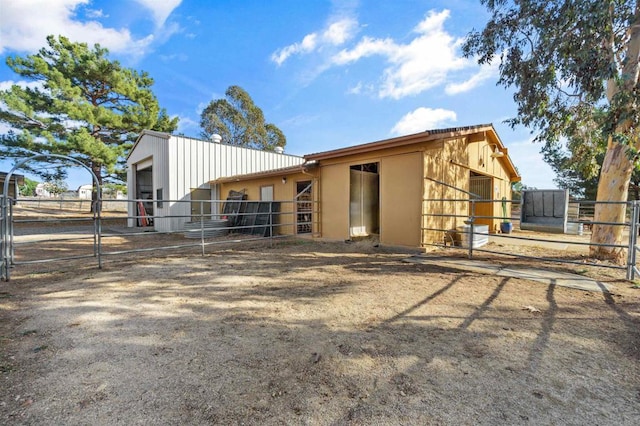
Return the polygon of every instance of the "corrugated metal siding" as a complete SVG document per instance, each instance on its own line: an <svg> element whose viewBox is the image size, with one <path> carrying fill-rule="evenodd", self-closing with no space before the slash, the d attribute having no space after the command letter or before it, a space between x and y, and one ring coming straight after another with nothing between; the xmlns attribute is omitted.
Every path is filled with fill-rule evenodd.
<svg viewBox="0 0 640 426"><path fill-rule="evenodd" d="M233 146L180 136L171 136L168 140L145 133L129 156L128 165L133 165L149 157L153 157L154 191L159 188L163 188L164 199L173 200L189 200L191 190L197 188L209 188L209 182L218 178L240 174L252 173L302 164L305 160L301 157ZM190 205L186 203L164 203L164 207L157 212L162 215L185 216L190 214ZM187 218L173 218L156 221L155 228L160 231L179 230ZM134 193L133 188L133 175L128 177L130 193Z"/></svg>
<svg viewBox="0 0 640 426"><path fill-rule="evenodd" d="M159 136L147 134L135 147L135 150L131 152L127 160L127 164L129 172L127 177L128 193L130 198L135 198L135 177L134 173L135 169L133 166L148 159L152 159L154 194L156 189L166 187L163 184L166 180L163 173L160 177L158 171L166 170L168 166L167 155L167 139ZM136 207L133 203L129 203L128 210L129 216L136 216ZM129 219L129 226L135 226L136 219ZM164 198L168 198L166 194Z"/></svg>

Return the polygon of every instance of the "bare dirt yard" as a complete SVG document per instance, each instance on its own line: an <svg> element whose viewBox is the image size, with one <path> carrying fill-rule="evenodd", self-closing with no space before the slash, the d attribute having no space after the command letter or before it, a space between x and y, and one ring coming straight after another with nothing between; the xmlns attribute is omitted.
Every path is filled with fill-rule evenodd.
<svg viewBox="0 0 640 426"><path fill-rule="evenodd" d="M87 260L15 269L9 282L0 282L0 424L118 425L149 424L298 425L448 425L495 424L638 425L640 420L640 292L633 284L587 266L570 269L599 278L615 289L610 293L588 292L523 280L402 262L408 254L367 244L324 243L301 240L286 240L273 246L257 243L208 249L206 256L173 251L110 257L101 270ZM488 261L535 266L535 262L487 256Z"/></svg>

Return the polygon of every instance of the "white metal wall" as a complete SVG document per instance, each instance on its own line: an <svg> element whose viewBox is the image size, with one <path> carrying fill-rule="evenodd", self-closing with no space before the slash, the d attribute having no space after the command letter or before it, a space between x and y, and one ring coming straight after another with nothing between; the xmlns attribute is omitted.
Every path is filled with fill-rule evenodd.
<svg viewBox="0 0 640 426"><path fill-rule="evenodd" d="M186 137L165 135L154 132L145 132L135 146L127 161L129 167L128 178L129 193L135 193L133 172L135 164L153 156L154 195L157 188L162 188L164 199L186 201L181 203L165 202L162 208L156 210L156 215L187 216L191 213L189 203L191 190L197 188L208 189L210 181L223 177L294 166L305 162L302 157L234 146ZM187 218L178 217L156 220L155 229L159 231L171 231L181 229ZM220 195L223 199L225 194Z"/></svg>
<svg viewBox="0 0 640 426"><path fill-rule="evenodd" d="M145 132L139 140L135 144L127 160L127 187L129 199L134 199L136 195L136 176L137 164L151 160L153 169L153 194L159 188L163 188L163 182L160 180L165 173L159 174L159 171L168 169L167 156L167 152L168 142L170 135L157 132ZM135 216L137 211L136 207L134 203L128 203L128 216ZM128 219L128 226L132 227L136 225L136 219ZM167 203L161 211L167 211ZM167 195L163 196L168 199Z"/></svg>

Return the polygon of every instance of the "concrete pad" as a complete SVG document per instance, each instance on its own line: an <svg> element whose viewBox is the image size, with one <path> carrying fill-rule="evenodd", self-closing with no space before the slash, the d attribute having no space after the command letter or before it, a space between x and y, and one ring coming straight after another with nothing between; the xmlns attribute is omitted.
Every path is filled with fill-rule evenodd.
<svg viewBox="0 0 640 426"><path fill-rule="evenodd" d="M587 291L600 292L610 292L610 286L598 281L576 274L559 272L541 269L525 268L503 267L486 261L467 259L419 255L402 260L406 262L425 265L431 265L464 271L493 275L504 277L517 278L541 282L548 285L554 285Z"/></svg>

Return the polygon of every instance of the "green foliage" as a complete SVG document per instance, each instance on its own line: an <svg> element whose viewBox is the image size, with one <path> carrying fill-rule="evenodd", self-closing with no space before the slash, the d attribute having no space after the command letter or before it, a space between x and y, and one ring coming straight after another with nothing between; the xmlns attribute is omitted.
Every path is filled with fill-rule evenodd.
<svg viewBox="0 0 640 426"><path fill-rule="evenodd" d="M20 196L31 197L36 195L35 190L38 184L38 182L29 178L25 177L24 178L24 184L20 186L19 187Z"/></svg>
<svg viewBox="0 0 640 426"><path fill-rule="evenodd" d="M17 158L39 154L52 154L67 155L81 162L95 172L101 184L104 177L122 180L125 157L139 133L145 129L172 132L177 127L177 118L170 119L164 110L160 108L151 88L153 81L148 74L122 67L119 62L108 59L108 51L96 44L92 49L83 43L72 42L64 37L48 36L48 47L43 48L36 54L24 57L14 56L7 59L8 66L20 77L35 82L24 87L16 85L0 92L0 121L14 129L0 136L0 158ZM52 171L43 164L28 164L26 170L50 180L63 178L66 172L59 166ZM58 159L49 163L59 163Z"/></svg>
<svg viewBox="0 0 640 426"><path fill-rule="evenodd" d="M561 143L548 143L543 147L542 152L544 159L552 168L556 174L555 183L562 189L568 189L572 196L595 201L597 194L597 190L600 172L607 146L607 140L603 130L593 126L591 128L585 127L571 138L565 140ZM640 200L640 166L637 162L632 172L628 199Z"/></svg>
<svg viewBox="0 0 640 426"><path fill-rule="evenodd" d="M245 90L238 86L230 86L225 93L226 99L213 100L204 110L201 115L202 136L208 139L214 134L220 135L223 142L228 144L260 149L268 151L274 151L276 147L285 147L286 139L282 131L273 124L265 122L264 114L260 108L254 104L253 100Z"/></svg>
<svg viewBox="0 0 640 426"><path fill-rule="evenodd" d="M548 141L542 149L544 159L556 173L555 183L562 189L568 189L573 196L580 197L595 201L600 170L605 154L607 146L607 136L604 130L597 124L606 120L604 111L599 108L595 108L593 114L595 120L586 123L561 142Z"/></svg>
<svg viewBox="0 0 640 426"><path fill-rule="evenodd" d="M52 195L56 196L63 193L68 190L68 186L66 182L60 179L57 179L52 181L46 182L44 184L44 189Z"/></svg>
<svg viewBox="0 0 640 426"><path fill-rule="evenodd" d="M117 193L120 192L124 195L128 194L127 193L127 187L125 184L107 183L102 186L103 198L115 198Z"/></svg>
<svg viewBox="0 0 640 426"><path fill-rule="evenodd" d="M522 194L524 190L533 189L537 189L534 187L530 187L526 185L523 185L521 181L517 181L519 182L513 182L511 186L512 190L512 200L521 200L522 198Z"/></svg>
<svg viewBox="0 0 640 426"><path fill-rule="evenodd" d="M481 0L492 15L484 30L471 32L463 47L465 57L477 56L479 64L487 64L500 59L500 84L506 87L514 87L518 113L516 117L508 121L512 126L524 125L537 131L536 140L554 144L564 137L579 140L582 129L595 127L618 142L626 143L633 154L635 137L628 129L637 128L639 95L636 86L637 76L626 74L627 56L631 38L630 31L637 2L633 0L517 0Z"/></svg>

